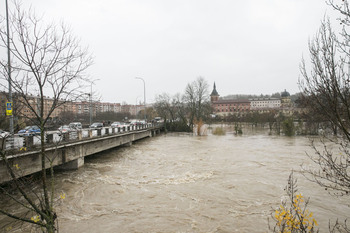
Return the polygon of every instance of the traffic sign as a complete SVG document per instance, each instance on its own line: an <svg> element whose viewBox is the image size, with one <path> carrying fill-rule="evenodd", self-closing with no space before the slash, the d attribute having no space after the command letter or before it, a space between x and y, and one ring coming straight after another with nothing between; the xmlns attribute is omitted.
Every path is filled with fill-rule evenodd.
<svg viewBox="0 0 350 233"><path fill-rule="evenodd" d="M12 102L6 102L6 114L7 116L11 116L12 114Z"/></svg>

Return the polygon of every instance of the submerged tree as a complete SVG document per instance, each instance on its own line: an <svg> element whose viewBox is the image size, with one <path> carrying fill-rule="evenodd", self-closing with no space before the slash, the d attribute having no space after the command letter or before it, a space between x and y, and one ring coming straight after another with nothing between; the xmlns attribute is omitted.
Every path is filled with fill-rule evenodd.
<svg viewBox="0 0 350 233"><path fill-rule="evenodd" d="M17 214L5 209L0 208L0 213L20 221L36 225L44 232L56 232L55 224L58 219L54 209L54 204L56 199L54 185L54 173L52 165L53 161L46 156L45 149L45 127L53 112L57 110L67 102L73 100L82 93L77 92L83 83L85 70L92 64L92 59L87 50L80 47L80 43L65 25L59 25L51 24L46 26L41 23L41 19L36 16L32 10L23 10L19 3L15 2L13 11L10 18L10 30L8 36L3 18L0 30L0 46L5 49L9 46L12 59L11 65L12 75L7 74L7 61L1 59L0 64L2 68L4 80L3 85L11 81L12 88L17 96L17 102L26 110L23 116L28 118L41 129L40 138L40 147L41 169L39 182L41 189L37 192L28 189L28 183L17 176L21 166L11 166L7 159L9 152L1 149L1 160L6 163L9 173L13 179L12 183L23 198L16 199L5 189L1 187L1 195L7 195L28 211L24 214ZM7 35L10 39L7 45ZM50 102L46 96L51 96Z"/></svg>
<svg viewBox="0 0 350 233"><path fill-rule="evenodd" d="M195 120L199 122L208 118L208 116L212 113L211 108L211 106L209 100L209 96L208 85L206 81L203 77L198 77L194 82L187 84L185 91L184 98L184 102L187 104L188 112L189 125L192 129L195 122Z"/></svg>
<svg viewBox="0 0 350 233"><path fill-rule="evenodd" d="M172 97L165 93L164 93L156 98L155 108L159 116L163 118L164 120L165 126L167 130L174 131L182 131L186 132L191 130L190 129L188 125L187 116L187 110L185 105L182 100L182 96L179 94L177 94L173 96Z"/></svg>

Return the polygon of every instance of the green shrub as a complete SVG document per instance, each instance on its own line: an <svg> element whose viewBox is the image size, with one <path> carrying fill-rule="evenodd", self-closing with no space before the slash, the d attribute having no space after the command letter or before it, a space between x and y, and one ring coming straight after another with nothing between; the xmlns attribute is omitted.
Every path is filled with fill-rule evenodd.
<svg viewBox="0 0 350 233"><path fill-rule="evenodd" d="M217 135L225 135L226 133L226 131L221 127L217 127L213 129L212 134Z"/></svg>

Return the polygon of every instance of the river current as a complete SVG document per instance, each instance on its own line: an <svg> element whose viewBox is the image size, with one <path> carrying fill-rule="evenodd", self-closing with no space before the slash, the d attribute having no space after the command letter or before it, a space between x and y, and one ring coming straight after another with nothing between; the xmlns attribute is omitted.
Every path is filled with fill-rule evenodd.
<svg viewBox="0 0 350 233"><path fill-rule="evenodd" d="M170 133L139 141L128 147L117 148L85 159L85 165L78 170L57 174L57 193L65 193L65 198L56 208L59 218L59 231L64 233L83 232L102 232L106 233L121 232L268 232L268 219L271 215L272 208L277 208L286 195L284 191L291 170L300 170L300 165L310 163L305 152L312 153L309 139L302 137L268 136L267 131L244 132L243 136L237 136L230 132L223 136L210 135L206 136L194 136L182 133ZM320 232L328 232L328 221L342 220L350 217L349 197L339 198L332 196L319 186L306 180L301 174L295 173L298 183L299 192L311 199L308 209L314 213L314 217L319 223Z"/></svg>

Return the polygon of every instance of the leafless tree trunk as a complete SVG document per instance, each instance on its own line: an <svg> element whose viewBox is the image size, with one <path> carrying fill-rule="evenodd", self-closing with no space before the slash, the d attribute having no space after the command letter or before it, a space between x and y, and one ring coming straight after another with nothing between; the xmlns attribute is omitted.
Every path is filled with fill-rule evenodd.
<svg viewBox="0 0 350 233"><path fill-rule="evenodd" d="M198 120L198 121L203 120L203 118L209 113L205 110L208 109L209 98L208 85L204 78L202 77L198 77L194 82L187 84L185 91L184 99L187 104L188 108L189 116L189 122L191 129L193 126L195 121Z"/></svg>
<svg viewBox="0 0 350 233"><path fill-rule="evenodd" d="M15 3L14 10L12 13L10 21L10 45L12 59L11 70L13 71L11 83L14 91L18 96L17 101L21 103L24 107L28 109L28 115L24 115L31 119L35 125L39 126L41 130L40 138L41 142L40 150L41 154L41 189L40 194L29 195L21 180L17 177L16 172L13 167L8 166L8 170L12 177L16 187L23 197L23 201L16 201L23 207L28 209L28 214L20 216L13 214L5 209L0 209L0 213L4 214L15 219L37 225L47 232L52 232L56 231L55 225L57 217L53 207L55 201L54 178L52 163L45 155L45 125L53 112L68 101L72 100L81 94L77 92L78 88L83 84L85 71L92 63L92 59L87 50L80 47L78 40L73 37L69 29L64 24L58 25L52 24L45 26L41 24L41 19L36 16L31 9L27 11L22 9L19 3ZM1 48L7 48L7 31L2 26L0 30ZM8 155L6 151L1 151L2 158L6 163ZM7 61L2 60L0 64L6 71ZM4 73L5 81L3 85L8 82L8 74ZM51 176L47 177L46 171L48 168ZM47 102L47 96L50 96L51 102ZM12 196L3 189L3 193ZM36 219L31 216L38 216Z"/></svg>

